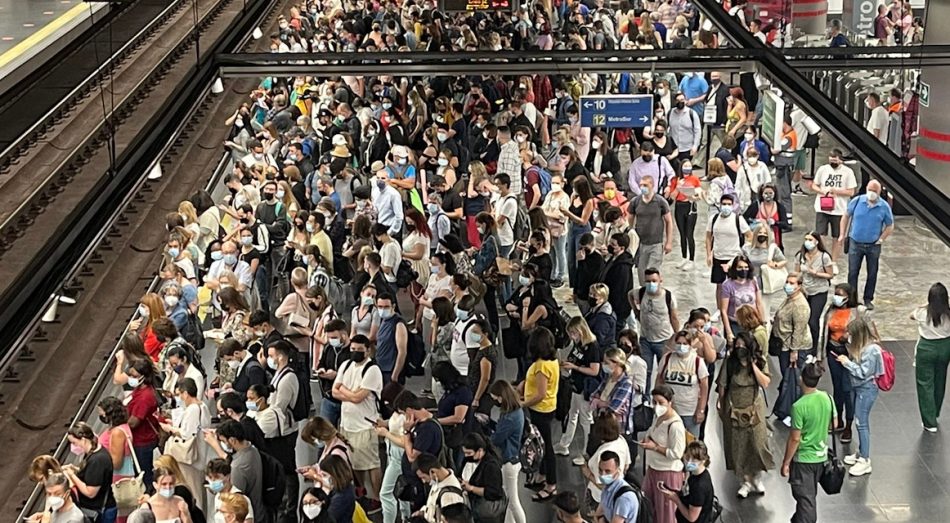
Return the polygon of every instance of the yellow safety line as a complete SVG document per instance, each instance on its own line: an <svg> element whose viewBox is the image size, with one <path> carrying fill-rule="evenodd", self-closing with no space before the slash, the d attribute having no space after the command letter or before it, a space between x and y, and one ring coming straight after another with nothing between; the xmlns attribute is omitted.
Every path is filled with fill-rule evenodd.
<svg viewBox="0 0 950 523"><path fill-rule="evenodd" d="M84 3L80 3L70 9L60 16L44 26L7 51L0 55L0 69L18 57L50 36L56 31L61 28L84 12L88 11L88 6Z"/></svg>

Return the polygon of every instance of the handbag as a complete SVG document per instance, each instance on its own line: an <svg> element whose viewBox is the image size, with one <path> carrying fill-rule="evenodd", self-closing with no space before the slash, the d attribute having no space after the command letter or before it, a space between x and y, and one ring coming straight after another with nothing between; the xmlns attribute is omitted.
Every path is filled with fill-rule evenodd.
<svg viewBox="0 0 950 523"><path fill-rule="evenodd" d="M784 341L778 336L774 334L770 334L768 345L768 352L770 356L779 357L784 347Z"/></svg>
<svg viewBox="0 0 950 523"><path fill-rule="evenodd" d="M406 502L411 502L415 501L416 495L416 485L403 474L400 474L396 479L393 491L394 495L398 500Z"/></svg>
<svg viewBox="0 0 950 523"><path fill-rule="evenodd" d="M186 438L181 436L172 436L165 442L164 454L168 455L172 457L181 464L191 465L196 464L200 464L200 455L199 450L202 443L197 436L194 436Z"/></svg>
<svg viewBox="0 0 950 523"><path fill-rule="evenodd" d="M835 206L835 197L831 196L819 196L819 204L821 211L825 211L825 212L834 210Z"/></svg>
<svg viewBox="0 0 950 523"><path fill-rule="evenodd" d="M474 496L470 496L472 499L472 507L475 521L483 522L500 521L504 518L508 504L507 496L503 494L502 499L490 501L482 497Z"/></svg>
<svg viewBox="0 0 950 523"><path fill-rule="evenodd" d="M771 294L783 289L785 283L788 276L788 272L786 268L774 268L767 266L774 255L774 251L777 247L774 243L768 247L767 259L766 263L760 266L760 272L762 279L762 294Z"/></svg>
<svg viewBox="0 0 950 523"><path fill-rule="evenodd" d="M633 425L634 431L638 433L647 430L652 426L655 414L653 408L644 402L640 405L634 408L633 415Z"/></svg>
<svg viewBox="0 0 950 523"><path fill-rule="evenodd" d="M130 450L133 463L133 471L137 474L133 477L120 479L112 484L112 490L116 505L120 509L130 509L137 508L139 499L146 491L143 479L144 473L141 468L134 450L131 444L131 439L127 437L127 443Z"/></svg>
<svg viewBox="0 0 950 523"><path fill-rule="evenodd" d="M730 417L733 427L740 428L748 428L758 425L761 421L759 410L754 403L748 407L738 408L732 406L730 401Z"/></svg>
<svg viewBox="0 0 950 523"><path fill-rule="evenodd" d="M824 463L819 482L826 494L832 495L840 493L842 487L846 472L844 464L837 456L836 438L832 436L833 447L829 451L828 458ZM831 397L826 394L830 403Z"/></svg>

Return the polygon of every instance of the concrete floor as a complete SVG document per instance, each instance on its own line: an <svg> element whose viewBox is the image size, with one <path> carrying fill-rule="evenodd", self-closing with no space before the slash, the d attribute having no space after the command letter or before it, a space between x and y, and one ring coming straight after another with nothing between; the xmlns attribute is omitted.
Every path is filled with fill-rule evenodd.
<svg viewBox="0 0 950 523"><path fill-rule="evenodd" d="M13 47L39 29L81 2L83 0L0 0L0 54Z"/></svg>

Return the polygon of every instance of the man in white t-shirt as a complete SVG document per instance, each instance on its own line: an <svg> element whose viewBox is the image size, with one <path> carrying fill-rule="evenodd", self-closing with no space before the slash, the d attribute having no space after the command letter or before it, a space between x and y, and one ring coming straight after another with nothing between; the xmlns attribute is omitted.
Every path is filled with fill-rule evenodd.
<svg viewBox="0 0 950 523"><path fill-rule="evenodd" d="M820 235L826 238L830 226L831 234L831 239L822 239L825 245L832 244L832 262L837 260L843 245L833 240L841 236L840 225L841 217L845 214L850 198L854 196L857 186L856 178L852 169L844 165L842 159L843 153L838 149L833 149L829 156L829 163L818 168L812 183L811 189L817 193L814 207L816 212L816 222L815 231Z"/></svg>
<svg viewBox="0 0 950 523"><path fill-rule="evenodd" d="M468 504L459 480L451 470L442 466L435 455L428 454L421 454L412 464L413 471L424 485L431 485L427 497L425 506L412 515L422 518L429 523L438 523L442 521L441 511L447 507L457 504Z"/></svg>
<svg viewBox="0 0 950 523"><path fill-rule="evenodd" d="M468 352L469 348L475 349L479 348L479 344L469 345L465 335L470 326L478 318L474 311L475 303L475 299L470 295L465 295L456 307L456 318L453 328L453 337L449 357L452 364L460 373L463 376L467 376L470 360ZM434 388L433 393L438 398L440 396Z"/></svg>
<svg viewBox="0 0 950 523"><path fill-rule="evenodd" d="M886 143L888 127L888 111L881 105L880 94L873 92L867 95L866 102L866 106L871 112L868 122L865 129L882 143Z"/></svg>
<svg viewBox="0 0 950 523"><path fill-rule="evenodd" d="M246 523L254 522L254 514L250 499L231 483L231 467L227 460L216 458L208 463L206 471L207 487L214 495L214 509L217 510L220 504L219 495L224 492L238 494L245 498L248 506L248 514L244 521Z"/></svg>
<svg viewBox="0 0 950 523"><path fill-rule="evenodd" d="M717 284L717 298L719 286L725 281L729 265L733 262L734 258L742 253L742 235L746 243L752 243L752 232L744 217L734 212L734 199L732 195L724 194L720 199L720 212L713 214L710 218L706 228L706 245L707 263L711 268L711 282Z"/></svg>
<svg viewBox="0 0 950 523"><path fill-rule="evenodd" d="M381 224L376 224L373 231L374 236L376 240L380 245L378 249L381 259L381 269L387 282L394 283L396 279L397 272L402 260L402 250L400 246L389 234L389 228Z"/></svg>
<svg viewBox="0 0 950 523"><path fill-rule="evenodd" d="M495 178L495 184L498 188L500 197L495 205L495 212L494 217L497 227L499 242L499 256L507 258L512 251L515 241L515 229L518 211L518 196L512 194L510 188L512 175L520 176L520 172L511 174L499 173ZM511 278L504 278L501 293L502 304L507 301L512 293Z"/></svg>
<svg viewBox="0 0 950 523"><path fill-rule="evenodd" d="M708 380L709 374L707 365L692 346L686 342L685 337L675 340L674 349L666 355L660 363L660 370L657 374L656 386L663 384L671 386L675 392L674 410L680 415L687 430L698 438L700 427L705 415L705 409L709 388Z"/></svg>
<svg viewBox="0 0 950 523"><path fill-rule="evenodd" d="M362 335L356 335L350 341L350 360L342 365L333 384L332 396L341 402L340 433L351 444L350 464L363 485L373 485L369 491L375 494L379 494L382 479L378 437L374 429L375 425L373 421L379 419L378 399L383 389L383 379L381 370L372 359L374 350L369 339Z"/></svg>

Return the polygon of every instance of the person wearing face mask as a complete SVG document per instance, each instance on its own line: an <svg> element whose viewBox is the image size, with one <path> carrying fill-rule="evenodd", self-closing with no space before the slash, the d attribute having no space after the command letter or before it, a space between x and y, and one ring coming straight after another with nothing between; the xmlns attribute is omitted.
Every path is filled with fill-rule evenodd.
<svg viewBox="0 0 950 523"><path fill-rule="evenodd" d="M594 183L594 189L596 193L601 193L606 187L603 185L609 180L620 180L621 169L620 162L616 152L609 146L606 133L601 130L597 130L591 138L591 153L587 156L585 167Z"/></svg>
<svg viewBox="0 0 950 523"><path fill-rule="evenodd" d="M253 276L250 270L250 266L246 262L242 262L238 257L239 247L235 241L223 241L220 248L221 258L217 260L214 260L213 250L211 254L212 262L207 273L203 278L205 286L217 293L220 289L220 285L219 280L226 271L232 273L237 277L238 285L236 290L243 293L247 289L251 288L253 281Z"/></svg>
<svg viewBox="0 0 950 523"><path fill-rule="evenodd" d="M771 151L769 147L764 141L759 138L757 130L753 125L746 129L738 146L738 154L744 157L749 149L756 149L759 153L759 161L768 165L771 161Z"/></svg>
<svg viewBox="0 0 950 523"><path fill-rule="evenodd" d="M213 506L216 512L222 509L222 498L228 495L237 496L243 499L247 505L246 514L243 520L236 520L236 523L251 523L254 519L253 510L250 499L241 492L238 488L234 486L231 480L231 466L227 460L217 458L208 462L206 469L206 485L208 490L213 496Z"/></svg>
<svg viewBox="0 0 950 523"><path fill-rule="evenodd" d="M267 411L273 411L266 421L259 406L256 418L249 415L252 411L248 409L248 402L235 391L221 393L217 399L216 406L217 412L222 420L231 419L240 423L244 429L246 438L255 448L269 450L268 442L273 438L279 436L279 427L276 412L268 408ZM213 448L218 458L227 458L228 454L219 448ZM269 432L265 432L260 423L264 423ZM265 389L269 392L269 383Z"/></svg>
<svg viewBox="0 0 950 523"><path fill-rule="evenodd" d="M191 463L178 463L181 479L190 491L198 494L197 505L203 506L204 492L201 487L203 482L207 446L203 444L198 436L200 430L211 426L211 415L209 410L198 395L199 389L192 378L182 378L176 385L174 390L176 395L174 398L176 406L183 409L181 416L174 420L173 424L161 423L161 429L178 439L166 443L165 453L169 452L169 445L174 445L189 452L192 446L197 446L197 458Z"/></svg>
<svg viewBox="0 0 950 523"><path fill-rule="evenodd" d="M766 317L766 310L760 289L753 275L750 261L745 255L741 254L734 258L727 273L727 277L721 287L717 300L727 341L732 341L741 330L737 318L737 309L745 304L756 308L761 317Z"/></svg>
<svg viewBox="0 0 950 523"><path fill-rule="evenodd" d="M680 240L681 255L684 261L677 267L682 270L691 270L695 257L695 227L698 216L697 202L702 199L703 195L699 178L693 174L693 167L688 158L684 158L681 163L679 176L675 177L671 180L669 198L674 201L674 216ZM683 110L692 113L687 108Z"/></svg>
<svg viewBox="0 0 950 523"><path fill-rule="evenodd" d="M58 523L82 523L86 520L82 511L73 500L69 480L66 474L58 472L49 475L42 484L45 490L46 502L44 511L36 513L25 519L29 523L39 523L43 522Z"/></svg>
<svg viewBox="0 0 950 523"><path fill-rule="evenodd" d="M262 471L263 467L260 451L246 439L246 433L243 426L239 422L232 420L226 420L215 431L205 432L205 441L221 454L229 457L231 469L231 484L250 500L253 513L263 515L267 514L263 498Z"/></svg>
<svg viewBox="0 0 950 523"><path fill-rule="evenodd" d="M623 479L624 471L622 467L621 457L616 452L608 450L599 455L597 483L603 486L600 500L595 512L595 521L605 520L611 523L626 522L635 522L641 509L638 495L630 485ZM660 518L653 521L665 521Z"/></svg>
<svg viewBox="0 0 950 523"><path fill-rule="evenodd" d="M830 239L839 238L843 232L840 227L843 216L847 211L850 198L855 195L858 187L855 175L852 169L842 163L843 152L838 149L833 149L829 156L829 163L819 167L810 188L817 193L814 204L816 215L816 232L823 236L825 241L829 240L828 231L830 227ZM832 262L838 259L840 250L844 246L835 241L832 245Z"/></svg>
<svg viewBox="0 0 950 523"><path fill-rule="evenodd" d="M551 178L551 190L545 197L541 207L546 217L547 227L552 239L554 254L554 270L553 279L563 281L568 279L567 244L568 234L567 235L568 219L564 212L570 204L570 197L564 190L564 176L554 175Z"/></svg>
<svg viewBox="0 0 950 523"><path fill-rule="evenodd" d="M298 517L300 521L307 523L332 523L335 521L327 508L329 506L331 498L323 488L315 487L311 487L305 490L301 498Z"/></svg>
<svg viewBox="0 0 950 523"><path fill-rule="evenodd" d="M627 181L629 189L633 195L644 195L643 188L643 181L647 178L651 178L653 182L651 188L660 193L664 193L671 179L675 176L675 172L668 158L658 152L652 141L645 141L640 148L640 157L631 162L628 172Z"/></svg>
<svg viewBox="0 0 950 523"><path fill-rule="evenodd" d="M472 510L479 522L490 523L500 523L504 520L508 501L503 485L501 465L496 449L483 436L477 433L469 433L462 439L462 448L464 455L464 463L460 476L462 490L467 493Z"/></svg>
<svg viewBox="0 0 950 523"><path fill-rule="evenodd" d="M453 229L453 221L443 208L443 195L436 191L431 191L428 196L429 200L427 207L428 217L427 224L432 234L430 242L430 254L435 251L441 239L452 233Z"/></svg>
<svg viewBox="0 0 950 523"><path fill-rule="evenodd" d="M737 173L735 188L738 198L738 212L745 212L757 197L762 187L766 184L771 182L771 176L767 166L760 160L758 150L751 148L746 150L743 156L743 161Z"/></svg>
<svg viewBox="0 0 950 523"><path fill-rule="evenodd" d="M762 389L767 388L770 382L768 359L751 333L743 332L738 335L717 380L719 397L718 407L723 425L723 439L727 469L735 473L740 481L738 496L744 499L751 493L763 496L765 488L760 475L775 467L769 444L770 430L766 422L766 404Z"/></svg>
<svg viewBox="0 0 950 523"><path fill-rule="evenodd" d="M135 477L140 469L136 462L136 458L133 451L131 429L128 424L128 410L119 398L109 396L100 400L97 406L98 418L105 428L99 435L98 440L99 445L107 451L111 460L112 470L110 485L122 480ZM125 510L129 507L121 507Z"/></svg>
<svg viewBox="0 0 950 523"><path fill-rule="evenodd" d="M559 363L562 371L567 373L571 386L572 398L567 416L567 424L562 433L559 442L554 445L554 452L559 455L570 455L570 446L574 439L576 428L580 424L582 435L593 422L590 406L592 393L599 387L602 375L607 374L601 372L602 352L600 344L584 318L576 317L569 321L566 328L571 343L567 358ZM586 445L586 437L582 436L581 440ZM608 338L613 339L613 330Z"/></svg>
<svg viewBox="0 0 950 523"><path fill-rule="evenodd" d="M375 302L377 293L377 289L375 285L371 283L364 286L360 291L356 304L351 312L350 321L351 328L350 333L351 339L357 335L362 335L375 342L380 320L378 311L375 306Z"/></svg>
<svg viewBox="0 0 950 523"><path fill-rule="evenodd" d="M187 501L175 493L178 480L175 473L171 468L163 467L155 467L155 480L153 484L155 492L142 506L151 510L155 517L156 523L191 523L192 521Z"/></svg>
<svg viewBox="0 0 950 523"><path fill-rule="evenodd" d="M835 273L833 258L826 249L818 232L812 232L805 235L802 248L795 254L794 258L796 269L802 276L802 288L811 310L809 326L813 342L812 350L813 354L817 346L819 336L821 315L828 299L828 291Z"/></svg>
<svg viewBox="0 0 950 523"><path fill-rule="evenodd" d="M715 494L711 476L707 469L710 461L706 445L701 441L695 441L688 444L684 453L684 469L687 473L686 486L679 492L663 488L660 492L676 505L676 522L681 523L711 523L715 515Z"/></svg>
<svg viewBox="0 0 950 523"><path fill-rule="evenodd" d="M324 334L327 341L322 350L319 363L316 372L323 398L320 410L320 416L336 426L339 422L341 405L339 401L333 398L332 391L333 384L340 368L349 358L349 338L346 323L341 319L335 318L325 323Z"/></svg>
<svg viewBox="0 0 950 523"><path fill-rule="evenodd" d="M770 230L771 236L773 236L775 245L784 252L783 233L791 228L787 218L788 214L782 202L777 200L778 189L772 182L760 186L758 196L751 201L743 216L749 223L758 222L767 226Z"/></svg>
<svg viewBox="0 0 950 523"><path fill-rule="evenodd" d="M752 231L753 241L746 244L742 247L742 254L748 257L752 266L753 275L764 293L774 292L774 289L764 289L762 271L762 267L778 270L784 269L787 264L787 259L778 245L771 238L772 229L766 223L759 221Z"/></svg>
<svg viewBox="0 0 950 523"><path fill-rule="evenodd" d="M858 289L858 279L862 264L867 260L867 276L863 294L863 303L868 310L874 310L873 302L877 281L880 256L883 244L894 231L894 220L891 206L886 199L882 197L882 187L879 181L871 180L868 184L866 194L855 197L848 203L846 212L841 219L839 242L845 246L844 250L848 253L848 282L854 289Z"/></svg>
<svg viewBox="0 0 950 523"><path fill-rule="evenodd" d="M478 344L478 348L471 357L466 382L473 395L472 408L486 415L490 414L493 404L487 394L488 386L495 381L498 362L498 351L493 341L494 337L487 320L477 319L466 333L468 343Z"/></svg>
<svg viewBox="0 0 950 523"><path fill-rule="evenodd" d="M156 415L158 408L157 393L153 385L157 379L155 367L151 361L143 360L137 360L131 364L130 368L125 372L128 376L128 386L132 388L132 392L127 407L129 417L128 422L131 432L135 453L142 470L144 484L149 485L152 479L152 455L158 443L157 430L160 424Z"/></svg>
<svg viewBox="0 0 950 523"><path fill-rule="evenodd" d="M576 157L582 167L585 163L590 151L591 135L591 129L586 127L581 126L579 118L579 111L577 106L572 106L567 109L570 137L571 143L575 146L572 150L576 151ZM562 147L561 157L565 156ZM571 181L569 176L567 182Z"/></svg>
<svg viewBox="0 0 950 523"><path fill-rule="evenodd" d="M643 494L652 501L655 523L675 523L676 506L659 491L658 484L662 482L667 489L679 491L682 486L684 465L682 459L686 445L686 431L683 423L673 406L674 390L668 385L658 385L652 391L652 400L655 417L653 424L639 444L645 451L647 473L643 481Z"/></svg>
<svg viewBox="0 0 950 523"><path fill-rule="evenodd" d="M821 330L819 335L818 348L823 349L831 376L833 388L833 397L837 414L838 426L842 430L840 437L842 443L850 443L852 439L852 424L854 420L855 408L853 391L847 370L837 360L837 355L845 354L848 340L848 325L859 318L864 319L872 329L875 339L880 339L875 324L871 321L869 311L858 302L856 290L846 283L840 283L835 286L831 300L822 315Z"/></svg>
<svg viewBox="0 0 950 523"><path fill-rule="evenodd" d="M165 354L167 365L164 382L162 387L167 396L171 396L172 392L176 390L177 384L185 379L192 379L198 388L197 397L203 396L205 391L205 379L200 362L196 364L192 362L198 354L192 348L176 342Z"/></svg>
<svg viewBox="0 0 950 523"><path fill-rule="evenodd" d="M623 232L617 232L612 235L606 246L607 256L606 261L599 253L593 250L593 236L589 243L585 243L582 236L582 245L585 245L583 259L579 261L578 274L583 274L589 269L591 275L598 265L602 267L593 281L607 285L610 290L608 300L617 318L625 320L631 314L632 306L627 295L634 285L633 278L634 259L629 249L630 245L630 236Z"/></svg>
<svg viewBox="0 0 950 523"><path fill-rule="evenodd" d="M661 267L665 255L672 252L673 225L673 217L666 199L660 196L657 189L656 180L652 174L645 177L635 186L639 187L639 195L631 201L628 211L629 220L641 241L637 253L637 267L638 281L642 283L645 279L645 269L652 267ZM666 186L666 179L660 182L660 189Z"/></svg>
<svg viewBox="0 0 950 523"><path fill-rule="evenodd" d="M376 211L377 223L386 227L390 235L398 236L402 229L404 221L403 200L399 192L393 185L394 181L390 183L387 169L383 162L374 162L371 167L371 171L375 173L374 184L371 196L372 203Z"/></svg>
<svg viewBox="0 0 950 523"><path fill-rule="evenodd" d="M70 451L80 459L79 465L64 465L63 472L75 488L78 506L88 512L97 513L97 521L106 522L114 522L117 514L116 504L110 488L113 476L113 464L108 450L101 445L91 427L82 421L68 429L67 438L70 444Z"/></svg>
<svg viewBox="0 0 950 523"><path fill-rule="evenodd" d="M792 273L787 277L784 289L786 298L776 313L772 322L771 337L780 339L782 343L782 350L779 359L783 380L789 367L802 367L805 363L805 357L809 355L813 343L809 326L810 312L809 305L802 286L802 277L797 273Z"/></svg>
<svg viewBox="0 0 950 523"><path fill-rule="evenodd" d="M706 408L709 391L709 373L706 365L693 347L694 335L687 331L679 331L673 339L674 343L674 350L664 355L660 362L660 367L657 373L656 385L668 384L676 390L677 400L675 407L689 433L699 436L699 428L706 416Z"/></svg>
<svg viewBox="0 0 950 523"><path fill-rule="evenodd" d="M696 157L702 138L702 132L701 115L688 106L686 93L681 91L676 95L674 106L668 116L668 130L670 138L677 144L678 154L678 160L682 162Z"/></svg>
<svg viewBox="0 0 950 523"><path fill-rule="evenodd" d="M421 508L412 514L410 518L420 518L428 523L439 523L442 509L452 505L459 504L468 505L461 483L452 470L440 465L438 458L431 454L423 453L412 463L412 470L415 476L424 484L428 484L429 488L425 503Z"/></svg>

